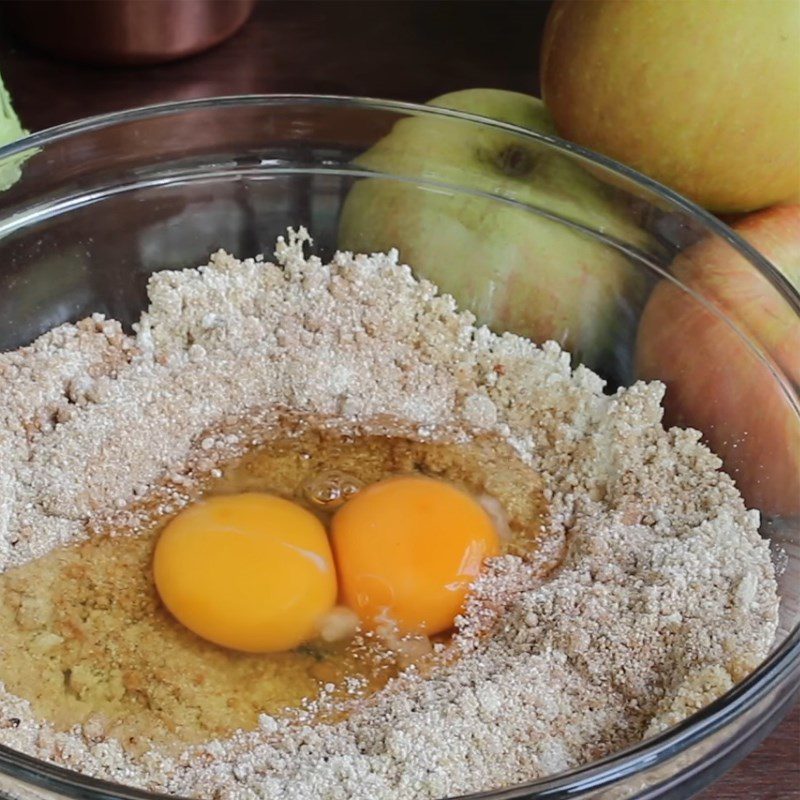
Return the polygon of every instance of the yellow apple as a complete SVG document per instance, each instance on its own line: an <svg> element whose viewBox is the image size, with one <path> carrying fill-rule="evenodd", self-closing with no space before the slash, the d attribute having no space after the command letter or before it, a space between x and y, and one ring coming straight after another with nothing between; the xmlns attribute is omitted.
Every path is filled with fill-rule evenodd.
<svg viewBox="0 0 800 800"><path fill-rule="evenodd" d="M359 165L412 180L367 179L354 184L345 202L340 222L339 248L371 253L396 247L419 276L431 280L492 328L512 331L537 341L556 340L586 363L618 376L631 366L624 363L632 346L634 328L647 286L646 275L619 252L575 228L533 211L538 208L634 245L643 245L643 237L610 189L559 151L501 130L441 117L418 116L400 120L389 134L356 160ZM432 105L474 113L552 135L552 120L539 99L500 90L476 89L448 94L431 101Z"/></svg>
<svg viewBox="0 0 800 800"><path fill-rule="evenodd" d="M797 196L800 189L800 2L796 0L582 0L556 0L547 20L542 47L541 76L543 95L560 135L630 165L716 212L741 212L766 207Z"/></svg>
<svg viewBox="0 0 800 800"><path fill-rule="evenodd" d="M732 475L749 505L772 515L800 515L800 420L788 397L800 387L800 319L797 312L762 273L720 239L703 241L677 257L670 271L681 282L717 307L741 332L761 347L763 359L753 352L731 325L667 279L657 285L646 304L637 336L636 371L642 379L660 379L666 383L665 406L668 423L701 429L711 448L723 459L726 470ZM800 205L769 209L749 216L735 224L734 228L774 264L795 289L800 289ZM786 388L782 389L775 374L780 375Z"/></svg>

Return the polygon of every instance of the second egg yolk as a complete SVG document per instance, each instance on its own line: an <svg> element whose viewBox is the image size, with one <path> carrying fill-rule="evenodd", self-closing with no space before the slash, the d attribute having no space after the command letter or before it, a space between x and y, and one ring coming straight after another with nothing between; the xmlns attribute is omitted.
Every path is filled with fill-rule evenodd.
<svg viewBox="0 0 800 800"><path fill-rule="evenodd" d="M487 512L470 495L447 483L426 477L406 476L384 480L367 487L346 503L334 516L332 524L332 541L338 570L341 600L356 612L368 627L375 628L386 622L396 625L400 633L435 634L451 628L464 603L471 584L479 574L484 560L500 552L498 535Z"/></svg>
<svg viewBox="0 0 800 800"><path fill-rule="evenodd" d="M258 492L215 497L199 502L180 513L165 527L156 545L153 568L156 587L166 607L185 626L203 638L223 646L249 652L273 652L289 650L315 637L320 620L333 607L337 592L336 575L326 531L315 515L288 500Z"/></svg>

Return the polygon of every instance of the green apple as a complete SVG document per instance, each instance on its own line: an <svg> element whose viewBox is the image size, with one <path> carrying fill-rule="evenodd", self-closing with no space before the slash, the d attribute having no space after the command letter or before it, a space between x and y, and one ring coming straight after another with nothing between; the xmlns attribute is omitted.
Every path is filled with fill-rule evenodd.
<svg viewBox="0 0 800 800"><path fill-rule="evenodd" d="M10 97L0 76L0 146L8 144L24 136L28 133L22 126L12 106ZM8 189L19 179L21 162L29 156L17 155L0 163L0 192Z"/></svg>
<svg viewBox="0 0 800 800"><path fill-rule="evenodd" d="M549 213L628 243L643 245L642 236L610 188L556 149L501 129L448 117L420 116L399 120L390 133L355 161L359 166L399 176L402 180L379 178L361 180L353 186L343 207L339 232L340 249L372 253L395 247L420 277L431 280L491 328L511 331L538 341L556 340L583 362L618 376L626 371L625 356L647 287L646 275L619 252L571 225L543 216ZM518 93L488 89L472 89L440 96L429 104L484 116L550 135L555 131L548 113L539 99Z"/></svg>
<svg viewBox="0 0 800 800"><path fill-rule="evenodd" d="M670 269L676 279L711 303L763 350L759 358L724 318L712 312L669 279L658 284L647 302L638 333L636 352L637 375L644 379L658 378L666 384L665 407L667 423L701 429L712 449L720 456L749 505L773 516L800 516L800 419L789 397L800 385L800 324L797 313L764 275L720 238L704 240L679 255ZM769 259L795 289L800 290L800 205L774 208L750 215L736 223L733 228ZM776 379L775 374L784 376L785 388Z"/></svg>
<svg viewBox="0 0 800 800"><path fill-rule="evenodd" d="M543 96L561 136L627 163L716 212L747 212L800 196L800 2L794 0L578 0L556 0L549 14L542 43L541 74Z"/></svg>

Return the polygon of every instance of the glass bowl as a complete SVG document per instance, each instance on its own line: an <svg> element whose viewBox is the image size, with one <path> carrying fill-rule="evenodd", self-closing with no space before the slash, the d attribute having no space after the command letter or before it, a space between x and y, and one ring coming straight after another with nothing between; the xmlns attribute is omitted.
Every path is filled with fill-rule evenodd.
<svg viewBox="0 0 800 800"><path fill-rule="evenodd" d="M703 240L758 272L800 325L800 297L769 261L711 215L625 167L557 139L455 111L378 100L306 96L242 96L168 104L107 115L56 127L0 149L0 200L0 350L20 347L55 325L100 311L129 325L144 307L147 276L157 269L197 266L220 246L242 257L272 251L276 236L301 223L313 233L316 253L329 257L343 237L352 250L383 246L374 230L347 221L349 199L376 180L413 207L434 199L444 225L468 202L485 202L486 216L510 212L537 228L531 249L555 233L572 247L593 246L598 262L581 288L585 310L602 300L607 324L596 328L554 313L546 330L536 326L520 304L510 313L490 301L499 292L515 296L505 276L488 271L472 274L460 297L494 327L564 342L615 386L635 379L634 346L644 299L655 283L666 280L684 291L686 300L723 319L744 344L744 356L764 368L763 397L737 396L735 363L716 363L701 341L695 345L715 368L720 392L710 392L706 403L735 402L757 406L767 395L784 410L791 425L800 424L797 384L781 371L781 359L751 326L739 328L703 290L682 285L669 271L675 257ZM770 655L756 671L717 701L668 731L595 763L531 783L478 794L474 798L686 798L719 776L763 740L797 698L800 674L800 528L797 517L780 509L763 517L762 532L773 543L781 591L780 627ZM88 777L0 747L0 795L16 798L147 798L155 795ZM757 487L756 495L788 500L800 484L796 470L766 453L761 464L739 468L738 481ZM533 253L525 276L535 290L526 303L557 302L564 290L540 254ZM362 155L397 126L423 126L414 147L376 158ZM477 155L454 168L433 166L427 152L444 140ZM409 225L400 252L421 273L438 279L437 264L414 263L415 231ZM438 259L458 264L470 254L454 242L438 252ZM602 209L586 199L586 186L604 197ZM538 178L554 172L571 176L564 182ZM747 429L727 433L746 442ZM380 211L383 194L369 195ZM503 240L514 248L515 228ZM609 269L622 278L608 285ZM672 363L670 381L683 367ZM526 194L531 179L541 188Z"/></svg>

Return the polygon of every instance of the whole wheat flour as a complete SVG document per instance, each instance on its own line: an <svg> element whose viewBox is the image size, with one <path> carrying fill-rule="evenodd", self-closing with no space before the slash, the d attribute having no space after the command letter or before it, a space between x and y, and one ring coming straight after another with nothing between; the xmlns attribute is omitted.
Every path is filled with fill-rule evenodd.
<svg viewBox="0 0 800 800"><path fill-rule="evenodd" d="M768 652L777 624L776 584L767 546L758 533L759 513L746 510L738 491L694 431L661 427L662 385L639 383L606 396L602 380L585 368L570 369L569 356L551 342L540 348L516 336L493 334L397 261L397 252L368 256L337 252L329 265L302 253L307 235L302 231L277 245L276 264L217 253L204 268L154 274L149 284L151 306L131 336L102 316L54 329L26 348L0 356L3 403L0 419L0 571L29 562L58 546L88 536L99 519L136 524L127 511L156 485L165 486L163 504L184 502L180 489L219 458L243 453L249 444L230 430L248 414L266 424L282 408L339 420L357 432L385 419L399 420L419 438L501 436L543 478L550 537L563 546L563 562L543 581L538 566L512 554L493 561L477 585L452 642L460 657L426 676L411 667L343 720L330 724L262 715L258 729L170 753L154 748L133 750L89 725L60 732L34 715L27 701L0 689L0 743L88 774L148 789L201 797L370 800L441 797L514 784L575 767L661 731L718 697L755 667Z"/></svg>

